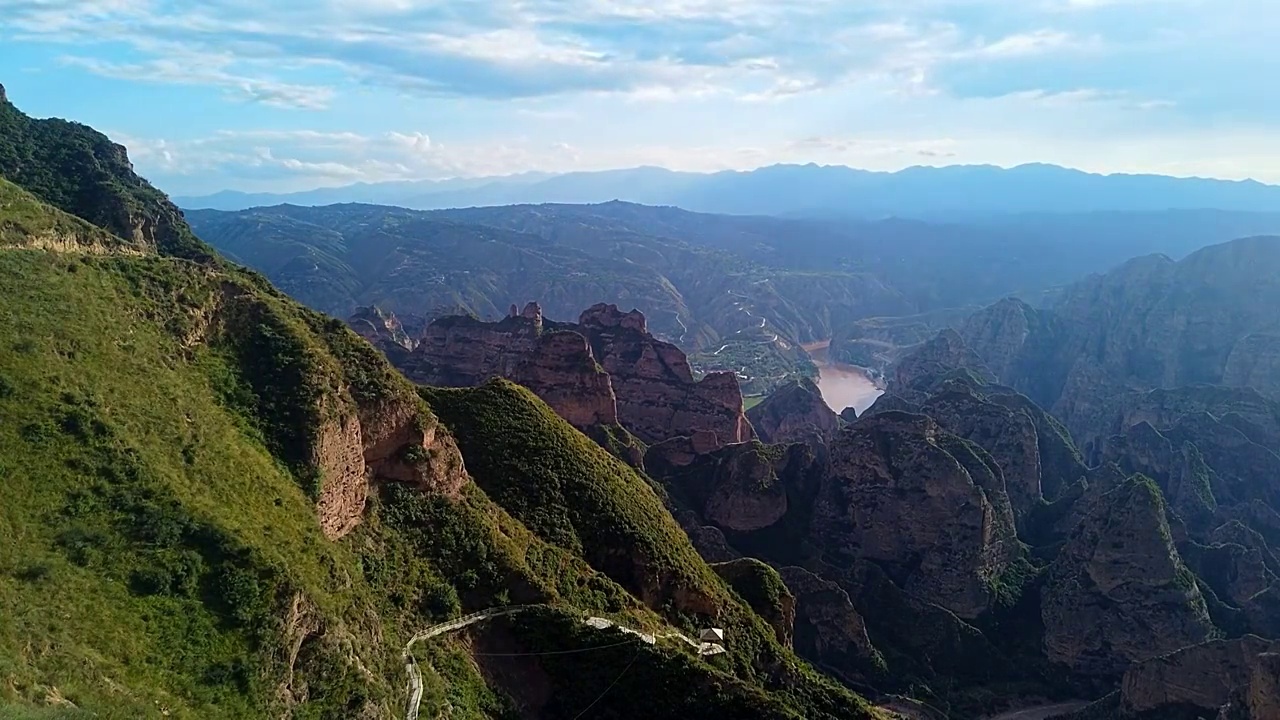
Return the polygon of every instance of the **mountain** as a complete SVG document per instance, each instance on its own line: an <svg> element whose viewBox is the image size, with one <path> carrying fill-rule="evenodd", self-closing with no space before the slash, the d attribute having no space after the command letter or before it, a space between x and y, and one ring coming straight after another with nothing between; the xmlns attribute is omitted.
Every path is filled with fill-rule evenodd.
<svg viewBox="0 0 1280 720"><path fill-rule="evenodd" d="M1272 310L1280 299L1280 237L1253 237L1207 247L1179 261L1158 255L1137 258L1110 272L1088 278L1064 290L1059 300L1047 309L1036 309L1015 300L1002 301L971 317L960 332L969 347L982 357L1005 383L1021 389L1059 416L1087 448L1096 449L1120 412L1147 391L1198 385L1250 388L1274 399L1280 391L1276 352L1280 345L1280 320Z"/></svg>
<svg viewBox="0 0 1280 720"><path fill-rule="evenodd" d="M375 718L449 715L474 718L682 717L832 720L974 719L1047 702L1093 700L1077 717L1139 719L1205 716L1273 720L1277 706L1275 641L1280 638L1280 455L1280 402L1272 396L1266 341L1223 350L1203 343L1265 334L1272 273L1269 240L1248 239L1175 260L1148 258L1064 290L1042 308L1007 299L903 352L887 370L888 391L859 418L821 413L812 383L788 382L755 413L772 445L754 438L729 375L696 382L682 352L652 335L643 314L595 303L572 324L556 325L531 304L492 324L457 315L410 335L420 320L366 307L348 324L298 304L260 276L212 253L154 189L128 169L127 155L84 126L32 120L4 106L23 133L9 138L0 200L0 518L0 685L0 715ZM423 269L463 252L594 257L582 248L624 237L634 253L672 247L686 260L745 262L730 249L562 221L530 233L383 208L331 209L333 228L287 260L357 270L372 259L399 265L402 255L345 253L348 238L400 247L421 228L447 240ZM615 419L650 440L637 463L562 418ZM432 342L434 369L465 387L414 386L361 333L403 361ZM493 369L553 390L609 388L587 406L553 406ZM1037 400L1067 386L1078 360L1081 377L1107 380L1053 417ZM298 239L301 225L290 208L255 220ZM910 335L919 318L862 326ZM355 293L317 283L296 285L307 292ZM709 443L706 425L730 428ZM1080 411L1085 400L1117 413ZM63 178L61 161L84 172Z"/></svg>
<svg viewBox="0 0 1280 720"><path fill-rule="evenodd" d="M396 315L416 336L433 318L464 312L492 322L506 316L509 306L537 299L549 319L569 322L583 309L603 300L641 310L654 334L685 349L696 371L737 371L748 395L764 394L793 376L813 376L814 368L800 345L837 337L835 357L875 366L866 356L888 351L886 331L857 325L868 319L926 313L938 320L962 318L968 310L1014 293L1041 304L1081 275L1106 270L1134 256L1157 251L1179 257L1243 231L1280 229L1280 217L1201 212L1080 216L1030 216L972 225L938 224L899 220L881 222L792 220L700 214L672 208L613 202L600 205L541 205L426 212L367 205L339 205L314 208L283 206L237 212L191 211L187 214L199 234L228 256L256 268L297 299L327 313L347 318L359 308L376 306Z"/></svg>
<svg viewBox="0 0 1280 720"><path fill-rule="evenodd" d="M462 178L434 181L429 180L373 183L359 183L345 186L288 193L250 193L228 190L201 197L175 197L173 201L183 208L233 211L254 207L286 204L313 206L356 202L361 203L395 205L406 199L422 195L464 190L475 190L493 184L515 187L544 180L552 176L545 173L526 173L498 178Z"/></svg>
<svg viewBox="0 0 1280 720"><path fill-rule="evenodd" d="M258 205L363 202L427 209L546 203L588 204L619 200L651 205L673 205L699 212L734 214L800 215L876 218L890 217L958 220L1019 213L1086 213L1104 211L1154 212L1213 208L1227 211L1280 212L1280 188L1256 182L1125 174L1100 175L1051 165L1031 164L1007 169L993 166L913 167L894 172L873 172L843 166L774 165L750 171L726 171L708 174L679 172L650 167L594 172L578 172L542 177L528 175L435 183L362 185L289 195L236 196L228 194L180 199L182 208L240 210Z"/></svg>
<svg viewBox="0 0 1280 720"><path fill-rule="evenodd" d="M24 717L382 718L449 713L473 718L567 717L590 707L604 716L869 719L886 715L802 663L732 585L700 558L647 480L581 435L525 389L501 381L463 392L415 388L345 324L298 305L256 274L213 256L159 193L130 170L125 152L82 125L28 119L4 102L0 115L23 132L6 135L0 215L0 418L0 608L0 715ZM725 632L726 652L703 659L683 641L711 623ZM511 612L414 643L419 631L495 606Z"/></svg>
<svg viewBox="0 0 1280 720"><path fill-rule="evenodd" d="M552 237L451 216L375 206L354 205L305 208L286 206L230 214L207 210L187 213L198 233L228 256L257 268L294 297L315 308L345 318L361 307L376 306L419 328L436 317L461 313L495 321L507 316L510 305L537 299L548 318L567 322L604 298L642 311L653 334L687 348L698 371L737 371L751 392L762 393L794 374L813 373L808 357L798 345L829 335L832 326L847 319L909 311L912 304L874 277L857 272L795 270L770 267L723 250L695 245L679 237L645 235L622 228L600 229L564 220L565 234Z"/></svg>

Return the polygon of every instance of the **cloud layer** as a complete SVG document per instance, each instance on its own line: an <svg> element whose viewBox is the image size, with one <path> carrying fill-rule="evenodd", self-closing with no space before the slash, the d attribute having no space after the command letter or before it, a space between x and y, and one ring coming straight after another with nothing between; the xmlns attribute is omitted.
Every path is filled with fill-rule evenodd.
<svg viewBox="0 0 1280 720"><path fill-rule="evenodd" d="M1249 81L1280 69L1280 56L1263 38L1280 24L1263 0L1032 0L1016 4L998 0L418 0L0 0L0 41L7 48L0 72L24 71L74 93L96 79L145 103L149 117L135 120L105 107L106 90L63 101L131 137L141 167L178 181L199 176L255 185L410 178L647 163L701 169L793 160L906 164L924 159L1003 162L1058 159L1068 147L1084 158L1114 156L1117 142L1258 136L1280 120L1280 104ZM1166 163L1198 165L1194 146L1168 147ZM175 98L191 99L189 107L163 105ZM56 108L52 90L43 89L45 105Z"/></svg>

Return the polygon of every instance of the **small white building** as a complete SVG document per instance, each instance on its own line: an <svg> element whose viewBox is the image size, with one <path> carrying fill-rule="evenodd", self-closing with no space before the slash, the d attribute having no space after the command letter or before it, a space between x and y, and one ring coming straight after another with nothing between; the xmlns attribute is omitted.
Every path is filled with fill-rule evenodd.
<svg viewBox="0 0 1280 720"><path fill-rule="evenodd" d="M701 631L699 638L702 643L709 643L722 644L724 641L724 630L719 628L708 628Z"/></svg>

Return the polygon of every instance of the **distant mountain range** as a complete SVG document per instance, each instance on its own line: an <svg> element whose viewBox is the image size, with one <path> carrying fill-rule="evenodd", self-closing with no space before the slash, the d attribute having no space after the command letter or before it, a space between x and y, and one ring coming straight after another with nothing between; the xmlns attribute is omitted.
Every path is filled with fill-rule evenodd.
<svg viewBox="0 0 1280 720"><path fill-rule="evenodd" d="M519 204L562 203L584 204L621 200L650 205L668 205L710 213L876 218L895 217L938 220L960 220L1015 213L1123 211L1160 211L1174 209L1214 209L1238 211L1280 211L1280 187L1256 182L1144 175L1099 175L1052 165L1030 164L1007 169L991 166L914 167L895 172L873 172L844 166L775 165L751 171L727 171L708 174L679 172L653 167L553 175L533 173L502 177L364 184L287 194L250 194L224 192L209 196L176 198L181 208L235 210L286 203L307 206L354 202L388 205L424 210Z"/></svg>
<svg viewBox="0 0 1280 720"><path fill-rule="evenodd" d="M1109 269L1135 256L1160 253L1177 258L1213 243L1251 235L1280 234L1280 214L1197 211L1016 215L965 224L899 219L880 221L803 219L694 213L676 208L612 202L595 205L530 205L427 211L348 203L314 208L285 205L234 212L190 209L185 215L200 236L230 258L257 269L297 300L336 317L349 317L358 307L377 305L418 331L433 318L462 312L493 321L506 316L511 305L539 300L550 319L573 321L583 309L602 299L644 312L651 332L688 350L696 368L743 373L748 392L763 393L800 368L799 345L835 337L863 337L851 328L860 320L980 306L1012 294L1038 305L1079 277Z"/></svg>

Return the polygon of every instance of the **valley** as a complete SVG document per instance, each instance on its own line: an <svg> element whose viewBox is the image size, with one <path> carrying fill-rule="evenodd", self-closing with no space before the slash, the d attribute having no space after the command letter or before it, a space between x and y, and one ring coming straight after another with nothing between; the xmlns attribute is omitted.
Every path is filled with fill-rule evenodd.
<svg viewBox="0 0 1280 720"><path fill-rule="evenodd" d="M28 117L0 93L0 582L0 717L372 719L457 717L481 720L1049 720L1280 719L1280 236L1246 232L1267 218L1147 209L914 220L710 214L619 201L420 210L358 203L183 211L133 169L128 150L87 125ZM890 208L898 193L865 188L865 207ZM705 194L699 208L741 209L746 201Z"/></svg>

